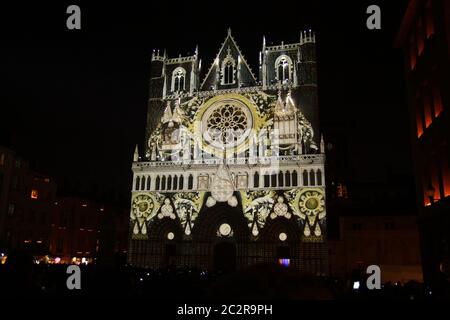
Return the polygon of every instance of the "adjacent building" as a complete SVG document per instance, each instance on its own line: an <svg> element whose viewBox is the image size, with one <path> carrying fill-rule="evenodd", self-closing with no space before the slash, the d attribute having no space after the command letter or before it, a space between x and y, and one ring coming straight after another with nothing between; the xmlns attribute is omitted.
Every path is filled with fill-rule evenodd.
<svg viewBox="0 0 450 320"><path fill-rule="evenodd" d="M365 275L367 266L376 265L381 267L382 282L401 282L405 283L412 280L422 282L423 280L420 253L420 244L417 223L417 217L413 215L394 215L385 211L377 213L367 213L363 210L357 210L354 214L350 212L339 217L339 238L329 240L330 260L330 275L341 278L348 279L355 275Z"/></svg>
<svg viewBox="0 0 450 320"><path fill-rule="evenodd" d="M68 263L73 262L83 262L81 261L94 262L98 258L106 260L106 263L112 263L115 254L126 254L127 246L128 222L126 218L127 216L123 209L93 201L80 197L71 196L58 198L54 205L52 213L51 230L49 240L49 251L53 256L61 259L60 261Z"/></svg>
<svg viewBox="0 0 450 320"><path fill-rule="evenodd" d="M57 184L53 178L31 170L28 162L11 150L0 146L0 253L10 253L17 250L25 250L33 254L38 260L70 263L72 262L93 261L98 257L106 264L112 264L116 256L126 254L128 242L128 215L122 207L89 200L85 198L74 196L57 197Z"/></svg>
<svg viewBox="0 0 450 320"><path fill-rule="evenodd" d="M0 248L8 252L18 249L29 249L38 253L47 254L48 252L50 229L49 227L53 205L56 200L56 190L57 186L54 180L47 176L34 171L30 167L28 162L14 152L4 147L0 147Z"/></svg>
<svg viewBox="0 0 450 320"><path fill-rule="evenodd" d="M449 113L450 103L450 2L445 0L410 0L397 37L396 44L403 49L405 58L405 69L407 84L407 92L410 116L412 144L418 203L424 277L425 281L432 285L437 285L443 277L449 276L450 210L450 117Z"/></svg>

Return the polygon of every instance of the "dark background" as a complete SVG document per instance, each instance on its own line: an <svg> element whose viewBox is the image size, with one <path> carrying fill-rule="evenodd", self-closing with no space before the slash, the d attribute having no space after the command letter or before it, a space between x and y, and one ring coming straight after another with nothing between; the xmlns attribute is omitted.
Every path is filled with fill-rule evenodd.
<svg viewBox="0 0 450 320"><path fill-rule="evenodd" d="M106 2L94 4L83 1L55 4L32 4L2 5L0 10L0 145L6 145L30 161L33 168L57 178L60 194L74 193L99 199L118 200L127 204L131 182L131 163L135 144L144 145L151 52L155 48L166 49L169 57L192 54L198 43L204 73L208 69L229 28L254 72L258 73L258 55L265 34L267 43L298 42L300 30L312 28L317 31L318 53L319 103L323 133L338 154L340 172L351 184L366 183L388 185L394 175L412 183L408 119L404 86L402 53L392 45L406 6L406 1L390 1L342 1L243 2L208 2L195 4L191 2L127 3ZM382 12L382 30L366 29L366 7L371 4L379 4ZM82 30L66 30L66 7L71 4L80 4Z"/></svg>

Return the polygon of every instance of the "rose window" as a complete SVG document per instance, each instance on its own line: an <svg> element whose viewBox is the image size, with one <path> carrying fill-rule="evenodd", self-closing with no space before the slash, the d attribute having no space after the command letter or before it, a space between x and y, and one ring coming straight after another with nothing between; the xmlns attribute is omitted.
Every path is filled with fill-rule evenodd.
<svg viewBox="0 0 450 320"><path fill-rule="evenodd" d="M242 143L249 134L249 132L252 126L251 113L247 106L236 100L228 100L226 101L220 101L209 108L203 117L204 133L204 137L207 142L217 148L221 148L224 144L228 147L232 147L236 144L238 145Z"/></svg>

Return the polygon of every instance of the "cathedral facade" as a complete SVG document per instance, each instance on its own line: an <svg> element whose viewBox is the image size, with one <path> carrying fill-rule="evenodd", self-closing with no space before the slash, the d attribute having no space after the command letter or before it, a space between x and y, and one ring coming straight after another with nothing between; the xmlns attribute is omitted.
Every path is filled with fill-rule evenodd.
<svg viewBox="0 0 450 320"><path fill-rule="evenodd" d="M258 263L279 263L292 266L306 273L326 274L328 270L326 236L324 145L319 132L316 74L316 35L309 30L300 32L298 42L267 46L264 39L260 53L258 77L254 74L229 30L219 52L208 68L203 71L197 49L192 56L171 58L157 51L152 54L150 89L147 124L146 148L140 157L137 148L134 155L128 263L134 266L156 268L171 265L197 267L210 270L234 270Z"/></svg>

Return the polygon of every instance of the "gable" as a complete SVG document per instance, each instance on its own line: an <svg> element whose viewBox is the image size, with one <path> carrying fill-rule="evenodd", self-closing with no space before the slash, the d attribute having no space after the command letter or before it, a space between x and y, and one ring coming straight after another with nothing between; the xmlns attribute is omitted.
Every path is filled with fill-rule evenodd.
<svg viewBox="0 0 450 320"><path fill-rule="evenodd" d="M222 89L228 89L252 86L256 85L256 79L254 75L231 34L230 29L228 34L219 51L216 57L212 63L201 85L201 90ZM225 69L227 64L230 69ZM227 70L228 75L225 74L225 70Z"/></svg>

